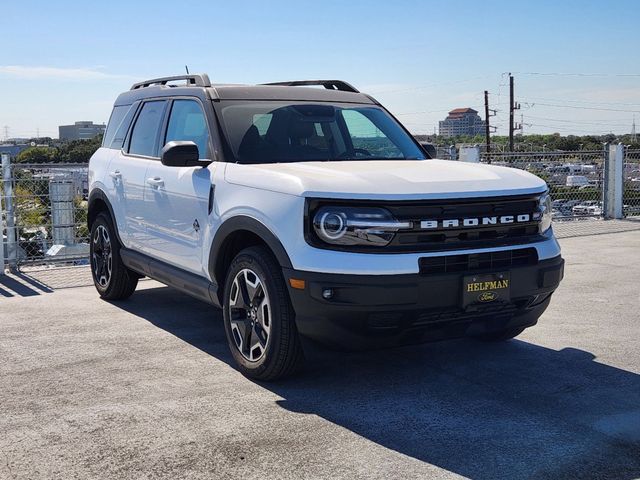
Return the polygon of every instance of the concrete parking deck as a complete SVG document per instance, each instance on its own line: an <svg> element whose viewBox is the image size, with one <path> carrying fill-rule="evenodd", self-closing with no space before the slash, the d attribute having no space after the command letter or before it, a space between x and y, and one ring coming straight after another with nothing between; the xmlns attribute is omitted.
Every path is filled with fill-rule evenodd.
<svg viewBox="0 0 640 480"><path fill-rule="evenodd" d="M245 379L232 367L218 311L155 282L145 281L129 301L114 303L100 301L92 287L55 289L40 280L8 277L0 287L11 294L0 297L0 478L171 478L258 478L473 478L480 479L551 478L602 478L631 479L640 477L640 231L562 239L567 266L565 280L539 324L511 343L489 344L463 340L383 351L349 354L312 349L305 372L295 378L275 384L259 384ZM15 294L13 282L29 284L30 295Z"/></svg>

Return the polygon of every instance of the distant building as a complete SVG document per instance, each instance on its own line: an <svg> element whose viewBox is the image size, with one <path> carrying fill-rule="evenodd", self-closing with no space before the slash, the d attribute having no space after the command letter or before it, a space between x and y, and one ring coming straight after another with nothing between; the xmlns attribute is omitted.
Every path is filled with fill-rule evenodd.
<svg viewBox="0 0 640 480"><path fill-rule="evenodd" d="M91 139L100 134L104 134L106 126L105 124L95 124L91 121L79 121L72 125L59 126L59 140L86 140Z"/></svg>
<svg viewBox="0 0 640 480"><path fill-rule="evenodd" d="M445 120L439 122L439 135L447 137L452 137L460 135L485 135L485 123L474 109L470 108L458 108L449 112Z"/></svg>

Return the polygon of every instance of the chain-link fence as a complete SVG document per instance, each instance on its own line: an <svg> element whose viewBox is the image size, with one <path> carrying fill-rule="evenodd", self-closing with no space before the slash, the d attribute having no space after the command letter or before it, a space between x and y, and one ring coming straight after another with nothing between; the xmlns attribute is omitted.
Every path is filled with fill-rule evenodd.
<svg viewBox="0 0 640 480"><path fill-rule="evenodd" d="M435 146L436 150L436 158L446 160L457 160L457 151L456 147L452 145L453 146Z"/></svg>
<svg viewBox="0 0 640 480"><path fill-rule="evenodd" d="M0 244L0 259L4 256L10 266L63 264L67 265L88 264L89 233L86 227L88 182L86 164L10 164L6 160L0 172L0 208L2 240ZM480 161L527 170L548 182L553 201L553 220L600 218L604 217L603 204L605 151L579 151L578 152L480 153ZM640 150L626 150L624 162L623 216L640 216ZM437 147L439 158L455 160L458 155L455 147Z"/></svg>
<svg viewBox="0 0 640 480"><path fill-rule="evenodd" d="M2 220L2 246L9 266L18 268L25 265L49 264L53 263L70 264L87 263L89 251L89 233L87 229L87 203L88 185L87 164L12 164L4 163L0 175L0 193Z"/></svg>
<svg viewBox="0 0 640 480"><path fill-rule="evenodd" d="M623 214L628 217L636 216L640 216L640 150L626 150L623 169L624 179L623 202Z"/></svg>
<svg viewBox="0 0 640 480"><path fill-rule="evenodd" d="M603 216L604 151L576 151L578 152L492 153L481 153L481 161L495 165L519 168L530 172L544 179L549 186L553 202L553 220L561 220Z"/></svg>

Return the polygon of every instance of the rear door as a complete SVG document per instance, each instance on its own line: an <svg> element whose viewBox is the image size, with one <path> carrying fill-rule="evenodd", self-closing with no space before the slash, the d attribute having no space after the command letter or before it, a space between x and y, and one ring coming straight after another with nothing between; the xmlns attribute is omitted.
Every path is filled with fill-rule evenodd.
<svg viewBox="0 0 640 480"><path fill-rule="evenodd" d="M134 122L120 152L117 157L113 159L109 168L109 173L115 189L117 201L120 207L118 222L119 229L125 233L123 240L127 247L146 252L147 236L147 230L146 225L148 217L144 209L145 174L149 164L158 162L158 142L167 100L150 100L142 103L138 109Z"/></svg>
<svg viewBox="0 0 640 480"><path fill-rule="evenodd" d="M146 183L144 197L145 211L149 218L148 225L148 241L146 247L153 257L197 274L205 273L202 264L202 237L208 220L209 199L212 194L212 181L215 163L207 167L166 167L159 160L149 163L146 173ZM198 147L201 159L211 159L211 137L203 104L196 98L175 98L168 107L168 115L160 144L164 145L169 141L186 140L195 142Z"/></svg>

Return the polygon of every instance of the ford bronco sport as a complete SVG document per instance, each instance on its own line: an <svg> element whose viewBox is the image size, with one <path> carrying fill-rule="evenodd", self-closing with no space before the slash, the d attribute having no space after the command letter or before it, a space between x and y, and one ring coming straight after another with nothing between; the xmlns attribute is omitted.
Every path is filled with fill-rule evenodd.
<svg viewBox="0 0 640 480"><path fill-rule="evenodd" d="M102 299L121 300L133 294L139 278L148 276L222 309L228 344L240 371L253 379L272 380L293 372L303 359L300 335L353 349L467 336L488 340L509 340L538 321L563 276L563 261L551 225L551 205L545 182L526 171L488 165L430 159L408 131L374 99L345 82L333 80L301 81L262 85L212 85L206 74L152 79L138 84L117 98L100 148L90 160L89 216L91 268L95 285Z"/></svg>

